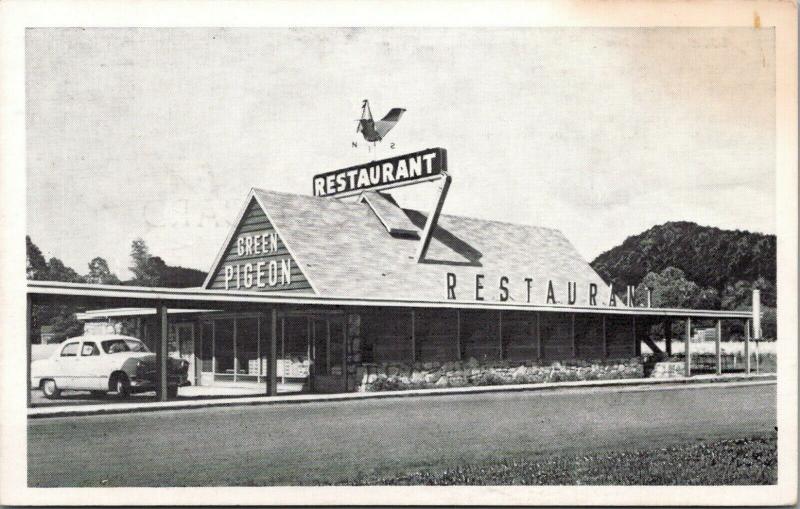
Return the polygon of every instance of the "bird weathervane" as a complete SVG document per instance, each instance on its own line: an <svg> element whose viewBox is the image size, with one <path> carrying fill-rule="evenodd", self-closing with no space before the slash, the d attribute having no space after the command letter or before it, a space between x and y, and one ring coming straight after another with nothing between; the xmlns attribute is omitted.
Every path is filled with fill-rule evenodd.
<svg viewBox="0 0 800 509"><path fill-rule="evenodd" d="M374 122L368 100L365 99L362 104L362 111L361 118L358 120L357 133L361 133L366 141L374 144L382 140L391 129L395 126L402 116L406 109L402 108L392 108L380 121Z"/></svg>

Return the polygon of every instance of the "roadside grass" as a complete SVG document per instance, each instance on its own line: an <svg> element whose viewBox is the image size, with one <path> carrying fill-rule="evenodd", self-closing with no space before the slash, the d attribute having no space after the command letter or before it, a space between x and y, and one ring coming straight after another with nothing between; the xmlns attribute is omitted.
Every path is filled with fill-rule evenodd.
<svg viewBox="0 0 800 509"><path fill-rule="evenodd" d="M367 477L342 483L350 485L768 485L777 483L777 437L774 433L769 436L704 442L651 450L640 450L581 456L555 457L539 461L506 461L489 464L460 466L442 471L428 470L392 477Z"/></svg>

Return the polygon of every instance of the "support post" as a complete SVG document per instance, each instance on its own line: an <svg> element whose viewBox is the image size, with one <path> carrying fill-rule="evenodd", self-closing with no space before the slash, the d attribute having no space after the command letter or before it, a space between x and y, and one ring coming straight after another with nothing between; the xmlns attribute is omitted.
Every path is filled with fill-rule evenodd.
<svg viewBox="0 0 800 509"><path fill-rule="evenodd" d="M750 328L750 319L745 320L745 332L744 347L745 367L746 373L749 374L751 373L751 366L750 343L750 335L751 337Z"/></svg>
<svg viewBox="0 0 800 509"><path fill-rule="evenodd" d="M159 401L167 401L168 397L168 311L167 306L163 303L159 303L157 308L156 327L157 335L155 344L157 371L157 396Z"/></svg>
<svg viewBox="0 0 800 509"><path fill-rule="evenodd" d="M756 341L762 339L761 332L761 320L760 289L754 289L752 293L752 309L753 331L753 339Z"/></svg>
<svg viewBox="0 0 800 509"><path fill-rule="evenodd" d="M685 344L685 376L691 376L691 318L687 317L686 321Z"/></svg>
<svg viewBox="0 0 800 509"><path fill-rule="evenodd" d="M758 345L760 340L762 339L761 322L760 289L754 289L752 293L752 309L753 331L753 338L755 342L756 373L759 374L760 370L759 362L760 362Z"/></svg>
<svg viewBox="0 0 800 509"><path fill-rule="evenodd" d="M32 306L32 298L30 294L26 294L26 299L26 374L26 378L27 396L26 394L27 407L31 407L31 393L32 389L31 378L32 348L32 327L33 323L32 316L33 311Z"/></svg>
<svg viewBox="0 0 800 509"><path fill-rule="evenodd" d="M457 356L457 360L462 360L461 341L461 329L460 310L456 308L456 338Z"/></svg>
<svg viewBox="0 0 800 509"><path fill-rule="evenodd" d="M330 340L331 332L330 323L330 319L326 319L326 374L330 374Z"/></svg>
<svg viewBox="0 0 800 509"><path fill-rule="evenodd" d="M285 318L281 317L280 321L281 325L281 331L280 335L281 339L281 382L285 384L286 380L286 367L285 344Z"/></svg>
<svg viewBox="0 0 800 509"><path fill-rule="evenodd" d="M572 353L572 358L577 358L577 346L575 332L575 315L573 312L571 315L570 329L571 333Z"/></svg>
<svg viewBox="0 0 800 509"><path fill-rule="evenodd" d="M543 349L541 333L540 317L540 313L536 311L536 323L535 328L536 326L537 350L537 360L541 361L543 358Z"/></svg>
<svg viewBox="0 0 800 509"><path fill-rule="evenodd" d="M236 382L239 370L239 363L237 351L237 344L238 340L237 329L237 320L234 316L233 320L233 381Z"/></svg>
<svg viewBox="0 0 800 509"><path fill-rule="evenodd" d="M650 308L652 307L652 290L649 288L647 288L646 293L647 307Z"/></svg>
<svg viewBox="0 0 800 509"><path fill-rule="evenodd" d="M607 330L606 315L602 315L602 331L603 353L603 358L606 359L608 358L608 345Z"/></svg>
<svg viewBox="0 0 800 509"><path fill-rule="evenodd" d="M721 320L717 320L716 327L715 343L716 363L716 370L718 375L722 373L722 368L721 345L721 335L722 333Z"/></svg>
<svg viewBox="0 0 800 509"><path fill-rule="evenodd" d="M314 374L314 370L316 369L314 350L312 349L312 345L315 339L312 334L312 320L309 316L306 321L307 321L307 356L309 367L309 375L308 382L309 390L313 391Z"/></svg>
<svg viewBox="0 0 800 509"><path fill-rule="evenodd" d="M501 361L504 357L504 347L503 343L502 324L502 311L498 311L498 330L499 352L499 358Z"/></svg>
<svg viewBox="0 0 800 509"><path fill-rule="evenodd" d="M668 318L664 323L665 348L667 357L672 355L672 321Z"/></svg>
<svg viewBox="0 0 800 509"><path fill-rule="evenodd" d="M416 362L416 346L415 325L415 313L413 309L411 309L411 362L414 363Z"/></svg>
<svg viewBox="0 0 800 509"><path fill-rule="evenodd" d="M433 209L428 216L420 240L418 249L416 255L416 259L417 263L421 262L426 255L432 236L433 231L435 228L451 183L451 177L443 172L443 178L440 179L440 186L438 195Z"/></svg>
<svg viewBox="0 0 800 509"><path fill-rule="evenodd" d="M274 306L271 311L271 322L270 345L268 363L268 377L267 394L270 396L277 396L277 314L277 310ZM312 376L310 372L308 376Z"/></svg>

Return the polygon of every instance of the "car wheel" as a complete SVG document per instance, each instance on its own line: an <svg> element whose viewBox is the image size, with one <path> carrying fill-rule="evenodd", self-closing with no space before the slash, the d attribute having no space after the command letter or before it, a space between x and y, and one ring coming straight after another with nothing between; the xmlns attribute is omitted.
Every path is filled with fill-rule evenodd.
<svg viewBox="0 0 800 509"><path fill-rule="evenodd" d="M168 386L167 391L167 397L170 399L176 398L178 393L178 387L176 386Z"/></svg>
<svg viewBox="0 0 800 509"><path fill-rule="evenodd" d="M130 383L128 379L124 374L120 374L115 377L114 381L112 386L117 397L125 399L130 397L131 392Z"/></svg>
<svg viewBox="0 0 800 509"><path fill-rule="evenodd" d="M51 379L47 379L42 382L42 391L46 398L51 399L55 399L59 397L61 392L57 387L55 381Z"/></svg>

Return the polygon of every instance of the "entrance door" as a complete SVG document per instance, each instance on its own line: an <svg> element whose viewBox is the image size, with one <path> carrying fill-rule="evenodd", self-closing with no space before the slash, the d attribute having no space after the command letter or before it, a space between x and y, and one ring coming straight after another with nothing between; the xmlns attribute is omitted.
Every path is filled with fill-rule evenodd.
<svg viewBox="0 0 800 509"><path fill-rule="evenodd" d="M329 318L313 318L311 330L312 336L313 376L312 387L314 392L327 393L346 392L345 343L345 332L344 319L340 317L331 317Z"/></svg>
<svg viewBox="0 0 800 509"><path fill-rule="evenodd" d="M173 326L172 334L174 335L174 343L176 350L170 354L174 357L185 360L189 363L188 373L189 379L193 385L197 385L195 359L195 344L194 323L180 323Z"/></svg>

